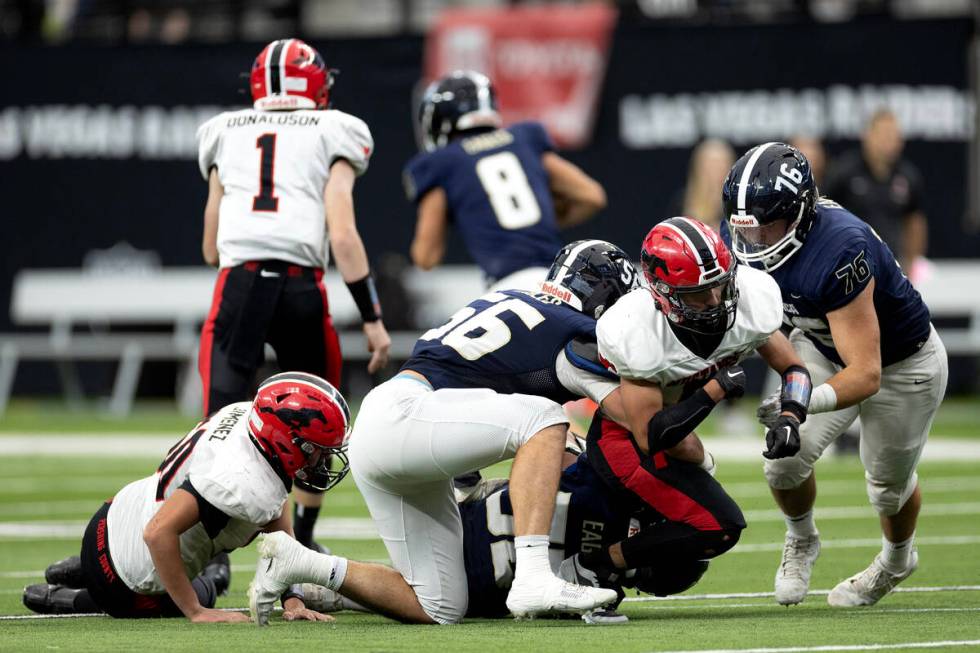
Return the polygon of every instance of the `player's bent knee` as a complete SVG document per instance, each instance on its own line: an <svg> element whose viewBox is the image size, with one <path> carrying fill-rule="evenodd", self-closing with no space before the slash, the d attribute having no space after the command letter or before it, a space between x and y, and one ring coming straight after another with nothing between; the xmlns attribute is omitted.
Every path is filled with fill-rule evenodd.
<svg viewBox="0 0 980 653"><path fill-rule="evenodd" d="M802 485L812 473L813 469L812 465L805 462L797 456L775 460L767 460L764 466L765 476L770 487L779 490L789 490L794 489Z"/></svg>
<svg viewBox="0 0 980 653"><path fill-rule="evenodd" d="M436 625L451 625L460 623L465 615L467 605L465 600L461 604L452 602L429 600L419 597L419 601L424 611Z"/></svg>
<svg viewBox="0 0 980 653"><path fill-rule="evenodd" d="M915 476L903 483L889 482L883 482L870 478L866 479L866 488L870 503L879 515L889 517L898 513L904 506L914 491L917 484L917 478Z"/></svg>

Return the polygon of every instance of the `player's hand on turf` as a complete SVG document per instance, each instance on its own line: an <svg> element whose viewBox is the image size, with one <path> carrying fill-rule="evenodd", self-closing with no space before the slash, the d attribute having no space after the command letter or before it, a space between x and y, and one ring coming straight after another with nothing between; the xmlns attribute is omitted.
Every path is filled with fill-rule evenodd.
<svg viewBox="0 0 980 653"><path fill-rule="evenodd" d="M726 398L733 399L738 398L744 395L745 387L745 375L744 370L737 364L720 369L713 378L718 383L725 394Z"/></svg>
<svg viewBox="0 0 980 653"><path fill-rule="evenodd" d="M244 623L250 620L247 614L239 612L202 608L201 611L192 616L190 619L193 623Z"/></svg>
<svg viewBox="0 0 980 653"><path fill-rule="evenodd" d="M759 422L768 428L773 428L782 411L781 406L781 391L777 390L764 399L760 404L756 413Z"/></svg>
<svg viewBox="0 0 980 653"><path fill-rule="evenodd" d="M363 324L363 328L368 344L368 350L372 355L368 365L368 372L373 374L387 365L389 358L389 352L391 345L391 339L384 326L383 322L380 319L373 322L367 322Z"/></svg>
<svg viewBox="0 0 980 653"><path fill-rule="evenodd" d="M793 415L780 415L772 427L767 431L766 438L767 450L763 452L764 458L775 459L789 457L796 455L800 449L799 421Z"/></svg>
<svg viewBox="0 0 980 653"><path fill-rule="evenodd" d="M336 621L333 616L321 613L307 608L300 603L300 607L291 607L284 609L283 618L286 621L299 621L303 620L312 621Z"/></svg>

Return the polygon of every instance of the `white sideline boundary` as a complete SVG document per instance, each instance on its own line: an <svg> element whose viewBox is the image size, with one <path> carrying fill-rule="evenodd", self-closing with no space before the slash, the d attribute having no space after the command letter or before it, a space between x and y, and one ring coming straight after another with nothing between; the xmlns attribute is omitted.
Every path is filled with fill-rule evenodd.
<svg viewBox="0 0 980 653"><path fill-rule="evenodd" d="M810 646L714 649L689 649L661 652L664 653L799 653L841 651L869 651L907 649L925 649L964 646L975 646L980 645L980 640L943 640L939 641L907 642L884 644L826 645Z"/></svg>
<svg viewBox="0 0 980 653"><path fill-rule="evenodd" d="M760 598L774 598L774 592L747 592L743 593L680 594L664 597L645 596L639 597L626 597L623 602L648 602L655 603L683 601L733 599ZM893 593L924 593L947 592L980 591L980 585L956 585L954 586L942 586L898 587L892 590ZM809 590L807 596L824 596L830 593L830 589Z"/></svg>
<svg viewBox="0 0 980 653"><path fill-rule="evenodd" d="M63 457L68 456L106 458L130 458L141 457L160 458L183 434L179 433L136 435L86 433L76 434L54 433L10 433L0 435L0 456ZM738 436L704 438L705 447L723 464L726 460L763 462L764 440L760 434L759 438ZM980 440L970 439L948 438L938 435L929 439L923 453L922 460L955 461L980 461Z"/></svg>

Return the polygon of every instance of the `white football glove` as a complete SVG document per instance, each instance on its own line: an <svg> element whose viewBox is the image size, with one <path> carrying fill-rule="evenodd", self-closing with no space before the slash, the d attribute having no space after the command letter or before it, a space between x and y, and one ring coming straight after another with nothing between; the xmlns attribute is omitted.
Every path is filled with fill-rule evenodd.
<svg viewBox="0 0 980 653"><path fill-rule="evenodd" d="M782 411L781 404L781 390L776 390L775 392L762 400L756 412L758 421L768 429L770 429L774 426Z"/></svg>

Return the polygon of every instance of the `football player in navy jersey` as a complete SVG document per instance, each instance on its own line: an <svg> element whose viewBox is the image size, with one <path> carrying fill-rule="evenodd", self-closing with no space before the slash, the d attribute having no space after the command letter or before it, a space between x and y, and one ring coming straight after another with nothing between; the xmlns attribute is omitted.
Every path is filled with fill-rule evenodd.
<svg viewBox="0 0 980 653"><path fill-rule="evenodd" d="M827 598L832 606L873 605L917 569L917 554L912 544L921 503L916 470L931 424L945 391L948 373L946 351L930 321L929 311L900 268L892 252L868 225L829 199L819 198L808 161L796 148L780 143L766 143L749 150L733 167L722 189L732 250L742 263L766 270L778 283L782 296L785 327L793 328L790 338L811 373L814 386L809 407L810 418L801 427L802 450L796 457L766 461L765 472L777 504L784 513L788 529L781 562L775 578L776 600L786 606L804 600L812 567L821 547L812 512L817 491L812 466L834 439L859 415L861 419L860 457L864 466L869 500L879 515L884 545L869 567L835 586ZM775 403L766 399L758 412L763 423L773 420Z"/></svg>
<svg viewBox="0 0 980 653"><path fill-rule="evenodd" d="M535 289L546 273L561 242L557 230L584 222L607 204L603 188L580 169L555 153L553 144L541 123L524 121L503 129L492 84L483 74L461 70L432 83L424 93L416 122L422 151L405 165L404 178L408 199L417 205L416 234L410 249L413 262L422 269L430 269L442 261L450 223L455 224L472 258L479 265L492 289Z"/></svg>
<svg viewBox="0 0 980 653"><path fill-rule="evenodd" d="M586 396L599 403L612 418L624 419L616 382L595 359L595 320L636 284L636 273L625 252L604 241L590 240L573 243L562 249L538 292L508 290L488 293L457 312L445 325L424 333L399 375L372 390L363 400L351 440L351 470L396 569L371 583L360 572L352 579L345 559L305 550L287 538L269 537L259 546L263 557L253 583L251 606L259 622L266 620L274 598L291 583L313 581L388 616L411 623L457 623L466 614L468 599L463 543L463 527L453 491L453 478L514 457L510 481L510 498L514 513L515 576L506 600L507 609L517 617L549 612L585 613L616 600L614 590L568 583L555 575L549 563L549 536L568 424L559 402ZM382 584L385 589L363 594L356 588Z"/></svg>

